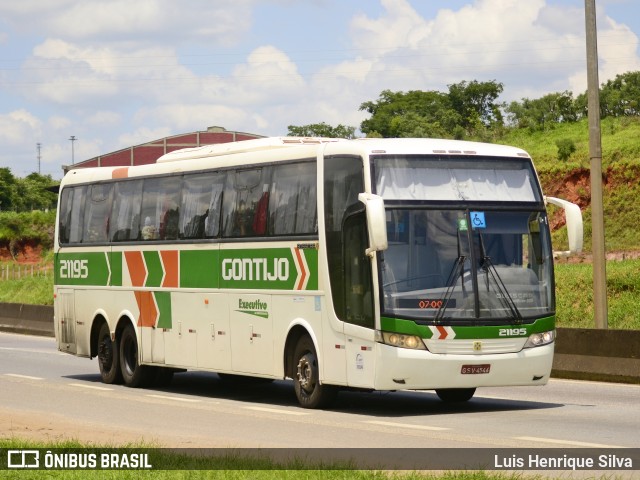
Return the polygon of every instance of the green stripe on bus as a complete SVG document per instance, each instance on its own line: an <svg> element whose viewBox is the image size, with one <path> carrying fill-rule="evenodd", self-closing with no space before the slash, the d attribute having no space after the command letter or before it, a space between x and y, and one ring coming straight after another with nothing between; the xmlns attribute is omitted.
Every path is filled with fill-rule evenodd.
<svg viewBox="0 0 640 480"><path fill-rule="evenodd" d="M158 319L157 323L156 328L161 328L172 329L171 297L171 292L154 292L155 301L158 307Z"/></svg>
<svg viewBox="0 0 640 480"><path fill-rule="evenodd" d="M122 252L112 252L110 255L111 279L111 286L122 286Z"/></svg>
<svg viewBox="0 0 640 480"><path fill-rule="evenodd" d="M555 316L541 318L530 324L508 324L497 326L464 326L448 325L455 333L455 339L477 339L502 338L500 334L500 330L508 329L523 328L527 329L527 335L552 330L555 328ZM422 338L429 339L434 335L428 326L418 324L414 321L410 320L385 317L381 317L381 330L388 332L392 332L410 335L416 335Z"/></svg>
<svg viewBox="0 0 640 480"><path fill-rule="evenodd" d="M300 252L304 255L308 266L309 274L309 280L305 290L318 290L318 249L304 249Z"/></svg>
<svg viewBox="0 0 640 480"><path fill-rule="evenodd" d="M147 269L147 278L145 284L146 287L160 287L164 273L159 253L158 251L144 251L143 254L145 262Z"/></svg>
<svg viewBox="0 0 640 480"><path fill-rule="evenodd" d="M106 252L85 252L83 253L63 253L55 255L54 259L55 269L55 283L58 285L76 285L87 286L91 285L102 286L107 286L110 272Z"/></svg>
<svg viewBox="0 0 640 480"><path fill-rule="evenodd" d="M180 276L179 283L182 288L219 288L219 252L216 250L184 250L180 252Z"/></svg>

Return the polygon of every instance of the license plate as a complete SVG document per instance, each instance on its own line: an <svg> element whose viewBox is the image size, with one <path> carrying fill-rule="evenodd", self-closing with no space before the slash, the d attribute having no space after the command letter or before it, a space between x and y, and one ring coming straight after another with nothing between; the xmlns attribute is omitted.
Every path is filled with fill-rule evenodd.
<svg viewBox="0 0 640 480"><path fill-rule="evenodd" d="M461 368L461 374L489 374L491 365L489 364L481 364L479 365L463 365Z"/></svg>

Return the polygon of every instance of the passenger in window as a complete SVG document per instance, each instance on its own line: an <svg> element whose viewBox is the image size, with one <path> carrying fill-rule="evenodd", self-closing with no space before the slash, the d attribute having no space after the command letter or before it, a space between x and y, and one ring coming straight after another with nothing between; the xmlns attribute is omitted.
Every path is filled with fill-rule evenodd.
<svg viewBox="0 0 640 480"><path fill-rule="evenodd" d="M178 238L179 228L179 210L178 206L175 202L171 202L169 208L165 211L163 219L160 226L160 239L165 240L174 240Z"/></svg>
<svg viewBox="0 0 640 480"><path fill-rule="evenodd" d="M145 219L144 225L142 229L141 234L143 240L152 240L157 238L157 232L155 227L152 222L151 218L148 215Z"/></svg>

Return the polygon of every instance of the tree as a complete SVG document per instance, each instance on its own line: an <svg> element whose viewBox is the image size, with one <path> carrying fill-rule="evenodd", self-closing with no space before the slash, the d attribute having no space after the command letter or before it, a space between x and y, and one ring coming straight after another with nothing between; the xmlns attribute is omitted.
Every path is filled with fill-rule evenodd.
<svg viewBox="0 0 640 480"><path fill-rule="evenodd" d="M640 71L636 71L617 75L614 79L608 81L602 85L600 96L601 110L602 117L611 116L617 117L624 116L635 116L640 115Z"/></svg>
<svg viewBox="0 0 640 480"><path fill-rule="evenodd" d="M461 121L461 126L471 134L480 128L485 127L502 126L503 122L503 118L500 109L501 105L497 104L496 100L502 92L504 87L503 84L495 81L481 82L474 80L469 82L465 81L456 84L448 85L449 93L448 95L451 107L460 115Z"/></svg>
<svg viewBox="0 0 640 480"><path fill-rule="evenodd" d="M10 169L11 168L3 167L0 170L0 210L10 210L14 208L14 203L17 196L17 182Z"/></svg>
<svg viewBox="0 0 640 480"><path fill-rule="evenodd" d="M369 136L393 137L412 136L411 132L421 130L431 135L436 131L438 136L449 136L460 120L457 113L452 109L447 95L443 93L434 91L423 91L393 92L389 90L383 90L376 102L365 102L360 105L360 110L368 112L372 116L361 123L361 131Z"/></svg>
<svg viewBox="0 0 640 480"><path fill-rule="evenodd" d="M344 138L351 139L355 137L355 127L347 126L340 124L334 127L324 122L311 124L301 126L289 125L287 136L310 137Z"/></svg>
<svg viewBox="0 0 640 480"><path fill-rule="evenodd" d="M486 129L498 127L503 125L501 105L496 102L504 86L496 81L480 82L474 80L469 82L465 81L450 85L448 93L418 90L403 92L382 91L377 101L363 102L359 110L367 112L372 116L361 123L361 131L369 136L378 135L383 137L434 136L462 139L466 136L482 135Z"/></svg>
<svg viewBox="0 0 640 480"><path fill-rule="evenodd" d="M518 128L529 128L532 130L544 130L553 126L553 125L565 122L576 122L580 117L579 110L573 98L572 92L567 91L548 94L538 99L533 99L523 98L521 102L512 102L506 109L509 116L509 121Z"/></svg>
<svg viewBox="0 0 640 480"><path fill-rule="evenodd" d="M17 185L18 197L14 203L17 210L27 210L55 208L57 198L56 194L48 190L55 182L50 175L43 175L36 173L32 173L23 179L17 179Z"/></svg>

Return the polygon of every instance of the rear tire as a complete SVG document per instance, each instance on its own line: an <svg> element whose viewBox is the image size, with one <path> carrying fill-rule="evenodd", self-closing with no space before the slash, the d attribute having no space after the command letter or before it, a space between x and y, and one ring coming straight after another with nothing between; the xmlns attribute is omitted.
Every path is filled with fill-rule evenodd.
<svg viewBox="0 0 640 480"><path fill-rule="evenodd" d="M319 380L319 368L316 351L313 342L309 336L305 335L299 339L294 352L294 388L297 399L300 405L305 408L320 408L329 405L334 399L337 393L337 388L333 386L321 384Z"/></svg>
<svg viewBox="0 0 640 480"><path fill-rule="evenodd" d="M136 333L132 325L128 324L122 332L120 339L120 366L123 380L126 386L134 388L146 386L154 379L155 373L150 367L138 364L138 346Z"/></svg>
<svg viewBox="0 0 640 480"><path fill-rule="evenodd" d="M436 389L436 393L441 400L447 403L459 403L468 401L472 398L476 390L475 388L454 388L450 389Z"/></svg>
<svg viewBox="0 0 640 480"><path fill-rule="evenodd" d="M122 383L122 377L119 358L119 343L117 340L112 342L110 330L108 325L105 321L100 328L98 338L98 361L102 382L106 384L113 384Z"/></svg>

